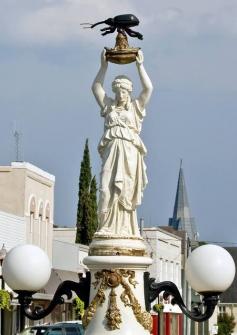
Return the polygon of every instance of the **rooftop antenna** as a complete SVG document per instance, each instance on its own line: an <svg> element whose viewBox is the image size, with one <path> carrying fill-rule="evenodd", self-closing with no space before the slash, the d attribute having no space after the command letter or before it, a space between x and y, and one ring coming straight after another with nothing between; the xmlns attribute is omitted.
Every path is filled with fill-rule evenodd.
<svg viewBox="0 0 237 335"><path fill-rule="evenodd" d="M16 162L20 162L21 160L21 152L20 148L21 144L21 139L22 135L18 129L17 130L17 126L16 121L14 122L13 133L15 144L15 156L14 161Z"/></svg>

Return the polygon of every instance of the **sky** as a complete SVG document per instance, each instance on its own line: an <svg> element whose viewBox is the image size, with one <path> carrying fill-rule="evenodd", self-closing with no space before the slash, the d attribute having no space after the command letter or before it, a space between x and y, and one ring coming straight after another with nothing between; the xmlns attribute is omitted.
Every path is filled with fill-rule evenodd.
<svg viewBox="0 0 237 335"><path fill-rule="evenodd" d="M237 219L235 214L237 205L237 152L235 148L237 132L237 0L172 0L143 1L139 0L99 0L1 0L0 11L0 165L8 165L16 159L14 138L13 134L16 129L21 133L20 148L20 159L31 163L56 176L54 223L61 226L75 226L76 220L78 181L85 140L89 139L92 170L99 181L100 163L97 146L103 131L103 120L91 91L91 84L99 68L101 51L105 47L113 47L116 35L112 34L102 37L99 30L103 26L92 29L82 29L81 23L88 22L92 23L122 14L132 13L141 20L137 30L144 35L144 41L129 37L130 46L141 47L144 54L144 65L154 85L153 94L148 106L141 136L148 150L146 161L149 183L144 193L143 202L138 209L138 217L143 217L147 226L167 225L173 209L180 162L181 157L192 215L195 219L201 240L220 242L237 243ZM109 64L105 85L108 95L112 94L110 83L117 74L127 74L134 82L134 97L140 93L140 87L136 67L134 63L127 65Z"/></svg>

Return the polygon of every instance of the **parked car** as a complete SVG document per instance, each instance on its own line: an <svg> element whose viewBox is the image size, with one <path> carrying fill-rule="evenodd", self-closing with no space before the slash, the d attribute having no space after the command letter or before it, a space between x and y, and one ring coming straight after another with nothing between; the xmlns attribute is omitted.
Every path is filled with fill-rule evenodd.
<svg viewBox="0 0 237 335"><path fill-rule="evenodd" d="M53 325L49 326L44 334L45 335L82 335L84 334L84 330L81 323L75 322L61 322Z"/></svg>
<svg viewBox="0 0 237 335"><path fill-rule="evenodd" d="M49 326L50 325L38 325L40 326L35 326L29 327L23 330L19 335L44 335Z"/></svg>
<svg viewBox="0 0 237 335"><path fill-rule="evenodd" d="M82 326L82 322L78 320L76 321L71 321L59 322L52 325L41 325L29 327L23 330L19 335L82 335L84 334L84 330Z"/></svg>

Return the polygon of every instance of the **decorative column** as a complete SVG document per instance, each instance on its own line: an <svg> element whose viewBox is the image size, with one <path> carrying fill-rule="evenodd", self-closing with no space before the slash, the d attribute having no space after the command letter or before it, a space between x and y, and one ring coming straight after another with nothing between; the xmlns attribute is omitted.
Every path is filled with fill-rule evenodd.
<svg viewBox="0 0 237 335"><path fill-rule="evenodd" d="M83 261L87 265L91 272L90 304L83 318L83 324L86 329L85 335L119 334L128 335L140 335L149 334L152 328L152 316L145 310L144 291L144 273L152 262L151 258L146 256L145 249L142 239L126 239L121 238L104 240L95 238L90 247L90 255Z"/></svg>

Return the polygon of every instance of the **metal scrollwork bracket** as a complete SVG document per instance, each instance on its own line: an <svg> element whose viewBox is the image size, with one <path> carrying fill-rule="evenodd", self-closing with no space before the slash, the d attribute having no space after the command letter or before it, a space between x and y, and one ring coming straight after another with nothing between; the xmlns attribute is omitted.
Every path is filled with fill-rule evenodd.
<svg viewBox="0 0 237 335"><path fill-rule="evenodd" d="M32 309L31 303L33 299L33 295L37 292L21 291L14 291L18 294L18 298L23 314L32 320L38 320L45 317L52 312L56 305L63 304L65 295L68 299L72 299L72 292L75 292L80 299L85 302L85 308L87 308L89 304L90 280L91 280L89 271L84 279L81 275L79 278L79 283L68 280L61 283L58 287L53 297L48 306L44 309L40 307L35 307Z"/></svg>
<svg viewBox="0 0 237 335"><path fill-rule="evenodd" d="M203 298L201 303L199 305L192 308L191 311L186 307L183 300L177 287L173 282L167 281L156 283L154 278L150 278L148 272L145 272L144 277L144 283L145 297L146 309L149 311L151 308L151 303L158 297L161 292L164 292L163 296L166 301L171 295L171 304L173 305L177 304L185 315L194 321L201 322L205 321L211 317L219 300L219 293L213 292L206 292L202 293Z"/></svg>

